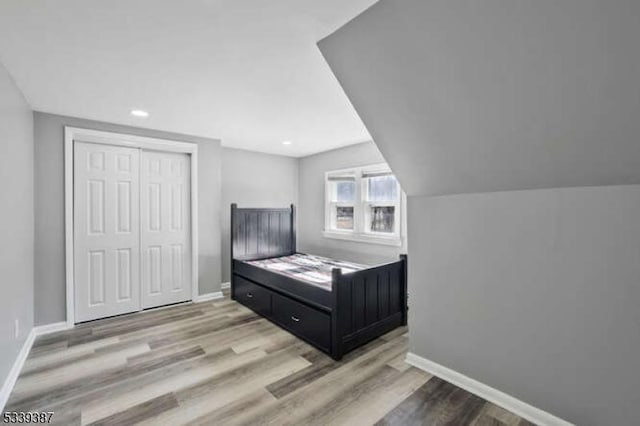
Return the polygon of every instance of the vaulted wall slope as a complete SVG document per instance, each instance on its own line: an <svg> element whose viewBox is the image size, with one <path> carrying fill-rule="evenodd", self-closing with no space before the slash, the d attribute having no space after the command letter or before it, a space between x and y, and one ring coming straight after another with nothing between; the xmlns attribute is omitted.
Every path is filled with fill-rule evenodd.
<svg viewBox="0 0 640 426"><path fill-rule="evenodd" d="M640 2L633 0L402 0L382 0L320 43L319 47L386 159L399 177L408 195L433 195L527 189L640 183L640 42Z"/></svg>

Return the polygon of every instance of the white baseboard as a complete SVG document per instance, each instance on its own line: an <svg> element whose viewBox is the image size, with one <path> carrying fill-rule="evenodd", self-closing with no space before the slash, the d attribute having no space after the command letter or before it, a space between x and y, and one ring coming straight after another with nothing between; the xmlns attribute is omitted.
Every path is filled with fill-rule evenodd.
<svg viewBox="0 0 640 426"><path fill-rule="evenodd" d="M0 391L0 412L2 412L7 402L26 359L27 358L36 337L35 329L32 329L24 343L15 361L4 382Z"/></svg>
<svg viewBox="0 0 640 426"><path fill-rule="evenodd" d="M425 358L419 356L413 353L407 353L406 362L416 367L442 379L470 392L519 416L529 421L541 426L573 426L572 424L549 413L528 404L520 400L462 374Z"/></svg>
<svg viewBox="0 0 640 426"><path fill-rule="evenodd" d="M197 296L193 301L194 303L198 303L210 301L224 298L224 294L220 291L218 292L209 293Z"/></svg>
<svg viewBox="0 0 640 426"><path fill-rule="evenodd" d="M223 282L221 285L221 289L229 289L230 287L230 282Z"/></svg>

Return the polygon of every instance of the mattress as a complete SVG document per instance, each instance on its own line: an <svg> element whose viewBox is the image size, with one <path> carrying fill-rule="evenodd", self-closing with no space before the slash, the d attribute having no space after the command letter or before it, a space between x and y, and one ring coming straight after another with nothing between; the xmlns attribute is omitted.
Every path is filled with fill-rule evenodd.
<svg viewBox="0 0 640 426"><path fill-rule="evenodd" d="M324 257L299 253L293 254L294 255L250 261L246 261L248 264L290 277L321 288L331 292L332 268L341 268L343 274L346 274L367 268L367 266L349 262L336 260Z"/></svg>

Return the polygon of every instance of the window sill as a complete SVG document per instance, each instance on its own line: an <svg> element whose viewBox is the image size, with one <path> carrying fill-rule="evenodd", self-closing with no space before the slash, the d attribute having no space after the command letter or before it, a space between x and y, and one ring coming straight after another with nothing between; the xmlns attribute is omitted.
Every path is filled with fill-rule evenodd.
<svg viewBox="0 0 640 426"><path fill-rule="evenodd" d="M322 233L325 238L343 240L362 243L366 243L400 247L402 246L402 239L396 236L388 236L364 234L355 234L355 233L326 230L322 232Z"/></svg>

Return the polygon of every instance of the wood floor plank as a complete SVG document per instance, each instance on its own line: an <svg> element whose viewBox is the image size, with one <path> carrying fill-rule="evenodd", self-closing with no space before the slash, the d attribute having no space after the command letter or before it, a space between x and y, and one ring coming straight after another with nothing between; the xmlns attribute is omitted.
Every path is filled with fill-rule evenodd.
<svg viewBox="0 0 640 426"><path fill-rule="evenodd" d="M37 338L5 408L10 411L55 411L51 424L73 425L100 424L194 425L223 424L262 424L383 425L442 424L482 426L531 426L529 422L472 394L414 368L404 362L407 349L407 327L400 327L347 354L339 362L228 298L229 291L225 290L226 299L197 304L190 303L83 323L72 329Z"/></svg>
<svg viewBox="0 0 640 426"><path fill-rule="evenodd" d="M142 403L150 399L158 397L166 393L177 393L198 383L220 374L239 365L243 364L250 360L254 360L266 356L265 351L250 351L245 353L229 357L224 360L197 368L178 375L168 377L145 386L140 386L125 393L117 395L105 395L86 405L82 410L82 420L83 424L91 423Z"/></svg>
<svg viewBox="0 0 640 426"><path fill-rule="evenodd" d="M281 330L278 330L272 327L269 327L257 336L250 339L235 339L231 344L231 348L234 352L239 353L245 352L249 350L260 348L269 348L280 335L288 333Z"/></svg>
<svg viewBox="0 0 640 426"><path fill-rule="evenodd" d="M32 346L31 350L29 354L29 358L34 358L49 355L53 353L65 351L68 347L66 340L61 340L53 342L47 343L42 343L37 346ZM37 343L39 338L36 338Z"/></svg>
<svg viewBox="0 0 640 426"><path fill-rule="evenodd" d="M275 398L280 399L289 394L323 376L332 370L336 368L336 363L328 357L325 357L320 359L301 370L267 386L267 389Z"/></svg>
<svg viewBox="0 0 640 426"><path fill-rule="evenodd" d="M313 348L307 352L300 355L313 364L302 370L268 386L267 388L276 398L280 399L285 396L308 384L345 364L351 362L360 356L377 347L385 343L383 340L378 339L347 354L341 362L337 362L325 354Z"/></svg>
<svg viewBox="0 0 640 426"><path fill-rule="evenodd" d="M133 366L128 366L80 380L75 381L25 399L11 397L9 404L13 411L28 410L35 410L44 411L57 408L70 406L81 407L96 399L100 395L105 392L122 393L126 392L131 388L146 385L173 375L182 374L187 371L217 362L235 354L229 349L204 356L197 354L192 358L186 360L181 352L168 354L159 358L145 361Z"/></svg>
<svg viewBox="0 0 640 426"><path fill-rule="evenodd" d="M401 373L385 364L372 376L338 394L325 406L306 416L305 421L314 424L351 425L370 425L374 424L429 380L431 376L415 368L408 369Z"/></svg>
<svg viewBox="0 0 640 426"><path fill-rule="evenodd" d="M353 362L344 364L305 386L279 400L267 410L260 412L248 423L255 423L279 425L286 424L301 424L308 415L319 408L328 404L339 392L344 391L374 374L391 359L406 350L406 338L404 338L400 345L395 342L389 342L377 347L357 358Z"/></svg>
<svg viewBox="0 0 640 426"><path fill-rule="evenodd" d="M139 323L132 323L122 327L115 327L104 331L88 333L82 336L73 336L68 339L68 344L70 347L76 345L81 344L114 336L118 336L135 331L146 329L152 325L157 326L161 324L192 318L202 315L202 313L198 311L182 314L178 314L171 316L156 318L142 321Z"/></svg>
<svg viewBox="0 0 640 426"><path fill-rule="evenodd" d="M213 423L227 425L240 424L244 423L255 415L255 413L265 408L274 401L274 397L264 389L259 389L241 398L237 398L232 402L218 409L203 415L189 422L189 426L209 426Z"/></svg>
<svg viewBox="0 0 640 426"><path fill-rule="evenodd" d="M73 354L68 354L64 356L52 357L47 357L48 359L44 362L37 362L38 358L34 358L35 362L33 361L30 363L25 362L22 370L19 376L24 379L28 377L39 373L43 373L48 371L60 369L75 363L93 359L95 356L95 350L89 349Z"/></svg>
<svg viewBox="0 0 640 426"><path fill-rule="evenodd" d="M491 403L487 402L484 406L478 418L484 417L488 419L494 419L507 426L518 426L522 419L516 415L498 406Z"/></svg>
<svg viewBox="0 0 640 426"><path fill-rule="evenodd" d="M212 331L221 330L238 325L246 324L260 320L259 316L246 314L246 316L240 317L224 319L214 324L205 325L205 326L169 336L165 336L149 340L149 346L153 349L177 343L196 338L211 333Z"/></svg>
<svg viewBox="0 0 640 426"><path fill-rule="evenodd" d="M406 354L401 354L395 358L388 363L389 366L399 371L405 371L411 367L411 365L405 362Z"/></svg>
<svg viewBox="0 0 640 426"><path fill-rule="evenodd" d="M173 350L170 352L159 351L155 352L150 352L137 355L128 358L127 363L127 367L131 369L141 368L142 369L159 369L166 365L170 365L179 362L198 357L202 357L206 354L202 348L198 346L193 346L179 351Z"/></svg>
<svg viewBox="0 0 640 426"><path fill-rule="evenodd" d="M479 415L473 422L471 425L474 426L509 426L505 423L500 421L499 420L487 415Z"/></svg>
<svg viewBox="0 0 640 426"><path fill-rule="evenodd" d="M23 368L22 373L47 367L51 368L52 365L79 357L94 353L100 347L118 343L120 341L118 337L114 337L96 342L89 343L84 345L78 345L70 348L65 344L48 351L34 352L32 351L27 359Z"/></svg>
<svg viewBox="0 0 640 426"><path fill-rule="evenodd" d="M230 370L226 373L177 392L176 396L180 404L180 407L151 420L148 424L187 424L228 405L233 404L239 399L247 397L257 389L263 388L269 384L297 371L307 366L309 362L300 357L291 355L285 352L279 352L267 356L261 359Z"/></svg>
<svg viewBox="0 0 640 426"><path fill-rule="evenodd" d="M259 318L250 323L243 323L221 327L215 322L208 324L191 324L187 327L169 331L163 336L173 340L171 343L157 345L152 349L152 353L167 352L179 350L192 345L196 345L202 348L208 353L215 353L219 352L221 348L225 348L239 341L249 341L265 332L270 332L274 327L269 324L267 320ZM186 339L184 333L194 329L199 328L200 332L191 334ZM145 341L154 340L162 336L154 334Z"/></svg>
<svg viewBox="0 0 640 426"><path fill-rule="evenodd" d="M486 401L436 377L432 377L428 382L413 393L376 424L381 425L434 425L453 424L468 425L477 417Z"/></svg>
<svg viewBox="0 0 640 426"><path fill-rule="evenodd" d="M38 348L42 346L47 346L58 343L59 344L63 342L68 346L68 340L71 338L79 338L83 336L91 335L91 328L87 327L78 326L73 329L61 331L50 335L41 336L37 337L33 345L34 348Z"/></svg>
<svg viewBox="0 0 640 426"><path fill-rule="evenodd" d="M178 403L173 394L169 393L149 400L123 411L89 424L93 426L118 426L130 424L135 424L178 406Z"/></svg>
<svg viewBox="0 0 640 426"><path fill-rule="evenodd" d="M98 355L91 358L54 368L32 374L25 375L16 384L13 391L18 397L23 396L27 396L37 393L45 392L53 388L62 384L79 380L86 377L112 369L126 365L127 361L127 357L147 352L150 350L148 344L141 344L122 351Z"/></svg>
<svg viewBox="0 0 640 426"><path fill-rule="evenodd" d="M150 338L154 336L158 337L174 331L176 331L209 322L214 322L226 317L235 310L231 304L229 307L208 311L204 311L202 315L195 316L181 321L166 322L161 324L156 324L146 328L132 331L122 334L119 336L121 340L134 340L144 338Z"/></svg>

